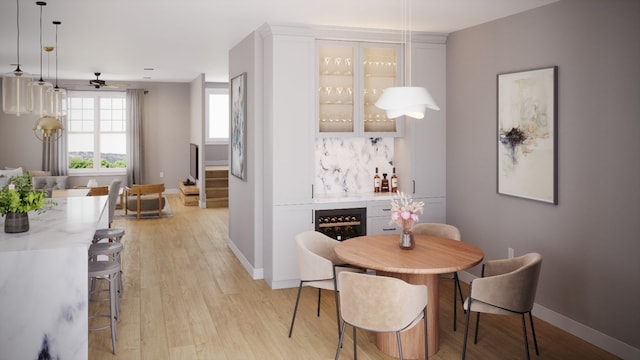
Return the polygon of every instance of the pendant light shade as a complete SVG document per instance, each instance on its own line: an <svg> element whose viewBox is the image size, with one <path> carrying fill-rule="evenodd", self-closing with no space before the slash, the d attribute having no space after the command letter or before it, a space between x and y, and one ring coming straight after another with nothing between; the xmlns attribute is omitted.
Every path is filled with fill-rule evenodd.
<svg viewBox="0 0 640 360"><path fill-rule="evenodd" d="M29 98L28 85L33 80L31 75L21 70L20 65L20 38L19 15L19 0L16 0L17 48L17 56L16 69L12 72L3 75L2 87L3 101L3 111L8 114L14 114L19 117L22 113L27 113L32 112L28 98Z"/></svg>
<svg viewBox="0 0 640 360"><path fill-rule="evenodd" d="M427 89L423 87L391 87L384 90L380 97L375 104L380 109L385 110L388 118L395 118L404 115L419 119L424 118L424 114L427 108L434 110L440 110Z"/></svg>
<svg viewBox="0 0 640 360"><path fill-rule="evenodd" d="M39 119L34 126L33 130L35 135L40 141L47 142L52 142L57 140L62 134L64 128L61 122L57 119L53 117L49 116L44 116Z"/></svg>
<svg viewBox="0 0 640 360"><path fill-rule="evenodd" d="M58 119L60 119L67 114L67 91L64 89L58 87L58 25L62 25L60 21L52 21L56 29L55 37L56 65L55 86L49 90L47 96L50 107L49 115L50 115Z"/></svg>
<svg viewBox="0 0 640 360"><path fill-rule="evenodd" d="M52 84L43 80L42 71L42 54L43 50L42 41L42 15L43 7L46 6L46 2L40 1L35 3L40 7L40 42L39 46L40 58L40 77L38 81L32 81L29 85L29 98L31 102L29 106L41 117L48 115L51 110L47 96L48 92L54 88Z"/></svg>
<svg viewBox="0 0 640 360"><path fill-rule="evenodd" d="M387 118L393 119L405 115L413 118L420 119L424 118L425 109L440 110L427 89L423 87L417 87L411 86L411 38L410 19L409 22L409 30L407 31L407 20L411 12L409 7L406 5L407 0L402 0L402 40L405 50L405 82L406 86L400 87L393 87L385 89L374 105L385 111ZM407 32L409 33L407 42Z"/></svg>

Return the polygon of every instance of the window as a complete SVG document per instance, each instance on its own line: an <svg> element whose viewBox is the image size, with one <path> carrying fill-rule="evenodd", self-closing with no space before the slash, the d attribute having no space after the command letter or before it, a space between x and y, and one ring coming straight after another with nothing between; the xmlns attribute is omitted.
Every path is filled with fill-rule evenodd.
<svg viewBox="0 0 640 360"><path fill-rule="evenodd" d="M228 88L227 84L220 84L226 87L205 88L205 95L206 129L206 142L210 144L227 144L229 140L229 105Z"/></svg>
<svg viewBox="0 0 640 360"><path fill-rule="evenodd" d="M70 91L68 97L68 119L67 132L69 173L105 172L125 173L127 156L126 149L126 92L98 92Z"/></svg>

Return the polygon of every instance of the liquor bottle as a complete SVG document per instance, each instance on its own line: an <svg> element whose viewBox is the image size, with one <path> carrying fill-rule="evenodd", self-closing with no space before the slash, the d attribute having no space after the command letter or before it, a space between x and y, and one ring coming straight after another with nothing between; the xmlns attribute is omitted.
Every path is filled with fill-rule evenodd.
<svg viewBox="0 0 640 360"><path fill-rule="evenodd" d="M398 190L398 179L395 173L395 166L393 169L393 173L391 177L391 192L396 193Z"/></svg>
<svg viewBox="0 0 640 360"><path fill-rule="evenodd" d="M379 193L377 192L381 192L381 180L379 175L378 174L378 169L377 166L375 170L374 181L374 192Z"/></svg>
<svg viewBox="0 0 640 360"><path fill-rule="evenodd" d="M387 173L383 173L383 178L381 181L381 192L389 192L390 188L389 187L389 179L387 179Z"/></svg>

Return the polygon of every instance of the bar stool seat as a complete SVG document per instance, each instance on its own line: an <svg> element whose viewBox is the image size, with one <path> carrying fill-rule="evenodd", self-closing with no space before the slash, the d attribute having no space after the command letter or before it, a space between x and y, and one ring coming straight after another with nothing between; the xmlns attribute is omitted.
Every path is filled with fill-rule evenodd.
<svg viewBox="0 0 640 360"><path fill-rule="evenodd" d="M119 263L122 269L121 253L124 248L121 242L104 242L100 243L95 243L89 246L89 261L97 261L99 256L107 256L110 260L115 261ZM118 292L121 297L123 292L123 291L122 270L117 283L118 285ZM92 281L91 288L93 291L95 287L95 281Z"/></svg>
<svg viewBox="0 0 640 360"><path fill-rule="evenodd" d="M88 272L89 280L102 279L109 281L109 299L110 307L109 314L100 314L89 316L89 318L108 317L110 318L109 325L99 327L89 328L90 331L102 330L107 328L111 328L112 348L113 353L115 356L117 350L116 345L117 335L118 305L119 299L117 294L118 280L120 273L120 262L108 260L110 261L88 261Z"/></svg>
<svg viewBox="0 0 640 360"><path fill-rule="evenodd" d="M104 239L111 239L116 242L121 242L121 240L125 234L125 230L121 228L104 228L102 229L97 229L94 234L92 242L97 243Z"/></svg>

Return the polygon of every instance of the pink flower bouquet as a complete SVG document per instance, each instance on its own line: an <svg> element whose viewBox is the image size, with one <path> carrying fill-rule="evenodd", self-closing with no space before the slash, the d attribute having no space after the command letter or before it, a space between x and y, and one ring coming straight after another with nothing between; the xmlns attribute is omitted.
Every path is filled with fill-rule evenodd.
<svg viewBox="0 0 640 360"><path fill-rule="evenodd" d="M397 192L398 196L393 198L391 201L391 219L390 224L396 224L402 227L404 232L409 232L413 226L413 224L419 220L418 212L422 214L424 205L423 201L415 202L401 192Z"/></svg>

